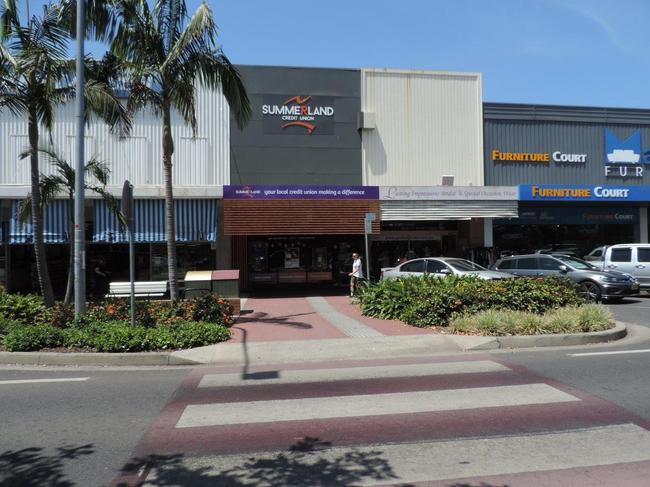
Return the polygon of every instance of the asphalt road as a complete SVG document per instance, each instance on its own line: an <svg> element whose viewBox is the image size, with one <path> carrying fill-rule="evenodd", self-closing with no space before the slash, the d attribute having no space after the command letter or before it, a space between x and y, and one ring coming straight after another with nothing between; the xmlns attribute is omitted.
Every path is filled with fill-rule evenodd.
<svg viewBox="0 0 650 487"><path fill-rule="evenodd" d="M626 298L620 302L608 304L609 308L614 314L618 320L627 323L636 324L650 327L650 294L646 293L641 294L643 295Z"/></svg>
<svg viewBox="0 0 650 487"><path fill-rule="evenodd" d="M134 486L146 477L146 485L238 486L337 485L367 485L364 474L385 486L397 477L417 481L420 476L442 475L439 470L408 466L416 454L444 455L449 467L446 479L461 473L492 472L495 462L489 455L504 455L511 460L496 462L508 475L473 475L471 482L434 483L426 485L535 485L543 480L534 473L513 473L526 461L530 470L556 456L558 432L566 431L565 448L585 457L586 466L609 460L593 459L598 441L612 444L610 453L635 462L584 469L566 468L545 473L543 481L558 485L645 485L636 481L650 474L650 462L639 460L647 444L631 442L650 424L650 353L577 356L571 354L604 351L634 351L650 349L650 341L637 340L607 348L596 347L400 359L387 359L359 364L334 363L284 366L270 374L262 366L243 382L238 370L226 371L211 368L105 369L0 368L0 485L41 487L100 486L116 485L116 477ZM149 462L132 464L126 477L120 472L134 455ZM584 483L586 475L602 479L600 484ZM445 369L450 361L469 370ZM262 450L272 456L265 458L250 453ZM61 382L9 382L55 379ZM448 404L437 411L431 410L431 404ZM371 445L350 452L351 445ZM420 367L442 367L437 373ZM466 458L474 448L478 457ZM366 401L361 409L354 401ZM526 451L520 459L514 452Z"/></svg>

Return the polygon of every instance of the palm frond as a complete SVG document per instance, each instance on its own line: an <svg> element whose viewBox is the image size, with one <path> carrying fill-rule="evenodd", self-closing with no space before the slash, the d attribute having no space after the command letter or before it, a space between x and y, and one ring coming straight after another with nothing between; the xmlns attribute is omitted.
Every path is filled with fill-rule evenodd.
<svg viewBox="0 0 650 487"><path fill-rule="evenodd" d="M96 157L92 157L86 164L84 168L84 171L97 180L102 186L106 186L108 183L110 175L110 169L107 163L96 158Z"/></svg>
<svg viewBox="0 0 650 487"><path fill-rule="evenodd" d="M21 29L19 14L15 0L3 0L0 4L0 40L4 41Z"/></svg>
<svg viewBox="0 0 650 487"><path fill-rule="evenodd" d="M113 91L106 83L95 80L90 80L86 83L84 91L86 107L86 119L90 118L91 114L101 117L110 127L115 132L119 133L120 136L127 136L131 129L131 120L127 111Z"/></svg>
<svg viewBox="0 0 650 487"><path fill-rule="evenodd" d="M185 122L190 125L194 136L196 135L197 128L196 109L196 100L195 91L194 72L186 71L181 78L176 80L170 94L170 100L173 107L178 111Z"/></svg>
<svg viewBox="0 0 650 487"><path fill-rule="evenodd" d="M194 54L205 51L213 46L216 39L216 27L210 7L205 2L199 6L187 25L178 38L174 45L170 47L169 52L160 70L164 73L168 67L177 64L183 64L183 60L187 59Z"/></svg>
<svg viewBox="0 0 650 487"><path fill-rule="evenodd" d="M185 0L157 0L154 7L153 16L156 21L157 31L161 34L164 46L165 52L169 52L170 48L177 40L181 32L181 27L187 16L187 9Z"/></svg>

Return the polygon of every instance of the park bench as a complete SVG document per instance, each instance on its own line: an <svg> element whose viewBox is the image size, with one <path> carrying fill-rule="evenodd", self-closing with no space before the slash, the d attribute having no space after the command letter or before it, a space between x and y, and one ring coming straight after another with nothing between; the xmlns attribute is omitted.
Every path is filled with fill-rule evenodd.
<svg viewBox="0 0 650 487"><path fill-rule="evenodd" d="M134 283L135 297L153 297L163 298L168 292L168 281L136 281ZM124 297L129 297L131 290L130 282L111 282L109 286L109 292L106 296L107 298Z"/></svg>

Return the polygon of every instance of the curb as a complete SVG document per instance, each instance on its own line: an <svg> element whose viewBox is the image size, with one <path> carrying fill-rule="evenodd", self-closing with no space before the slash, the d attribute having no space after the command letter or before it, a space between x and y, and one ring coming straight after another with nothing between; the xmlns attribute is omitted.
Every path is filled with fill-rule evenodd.
<svg viewBox="0 0 650 487"><path fill-rule="evenodd" d="M605 331L582 333L568 334L513 336L493 337L494 339L486 343L464 349L468 351L491 350L501 349L524 348L549 347L574 346L603 343L619 340L627 336L628 331L626 324L617 321L615 327Z"/></svg>
<svg viewBox="0 0 650 487"><path fill-rule="evenodd" d="M196 365L198 362L175 356L170 352L112 353L68 353L46 352L0 352L0 365L7 365L72 366L156 366L179 365Z"/></svg>

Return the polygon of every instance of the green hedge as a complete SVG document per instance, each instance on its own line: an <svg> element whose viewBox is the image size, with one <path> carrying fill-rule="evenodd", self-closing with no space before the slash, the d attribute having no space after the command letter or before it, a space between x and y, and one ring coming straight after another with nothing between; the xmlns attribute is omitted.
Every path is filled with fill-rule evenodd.
<svg viewBox="0 0 650 487"><path fill-rule="evenodd" d="M204 322L179 321L169 325L150 328L139 325L133 327L126 321L90 322L76 322L72 327L62 329L49 325L42 325L11 327L4 337L4 347L9 351L28 351L59 347L90 348L102 352L131 352L188 348L208 345L228 340L230 336L230 329L225 326Z"/></svg>
<svg viewBox="0 0 650 487"><path fill-rule="evenodd" d="M584 302L574 284L567 279L555 278L536 279L526 278L495 280L483 280L473 276L465 277L450 276L443 278L424 276L381 281L375 284L367 284L359 293L362 314L385 319L398 319L415 326L424 327L438 325L447 325L455 316L473 314L492 309L503 309L528 312L539 314L565 306L578 305Z"/></svg>
<svg viewBox="0 0 650 487"><path fill-rule="evenodd" d="M543 315L523 311L503 310L496 310L484 311L477 314L457 317L450 324L450 328L455 332L495 336L528 335L567 333L576 333L602 331L610 328L614 321L611 313L605 306L596 304L587 304L580 306L570 306L550 311Z"/></svg>

